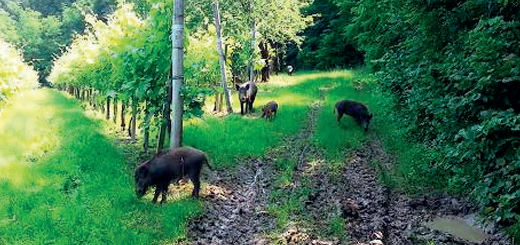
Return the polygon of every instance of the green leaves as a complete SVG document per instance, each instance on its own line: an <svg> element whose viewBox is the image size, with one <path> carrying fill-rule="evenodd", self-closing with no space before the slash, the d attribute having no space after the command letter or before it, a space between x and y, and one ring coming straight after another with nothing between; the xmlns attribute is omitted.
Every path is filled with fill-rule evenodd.
<svg viewBox="0 0 520 245"><path fill-rule="evenodd" d="M24 63L20 53L13 47L0 39L0 67L3 67L0 70L0 111L3 103L19 91L36 87L38 79L37 74L31 67Z"/></svg>
<svg viewBox="0 0 520 245"><path fill-rule="evenodd" d="M351 15L344 27L345 35L356 41L359 48L364 51L367 65L376 70L381 87L384 91L394 95L393 113L405 126L407 133L412 141L429 146L443 155L431 167L427 161L417 161L419 171L413 175L427 174L432 167L446 174L451 191L466 193L470 192L487 212L503 224L511 224L520 214L518 207L520 200L519 184L520 174L519 162L520 132L520 57L520 18L512 1L493 2L476 0L454 1L435 1L395 0L385 1L363 0L338 3L347 13L343 17ZM334 49L327 45L321 49Z"/></svg>

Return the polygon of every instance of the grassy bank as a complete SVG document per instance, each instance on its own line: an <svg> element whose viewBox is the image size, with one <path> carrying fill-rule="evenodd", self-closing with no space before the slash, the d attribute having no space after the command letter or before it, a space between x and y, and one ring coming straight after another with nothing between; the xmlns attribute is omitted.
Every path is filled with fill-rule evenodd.
<svg viewBox="0 0 520 245"><path fill-rule="evenodd" d="M131 173L132 166L136 163L127 163L120 150L114 147L110 138L106 135L107 123L93 115L86 115L78 102L59 92L51 90L35 90L21 93L6 106L0 120L0 187L0 244L159 244L173 241L186 236L185 222L188 217L200 212L202 206L196 201L185 199L170 203L164 207L151 205L148 200L138 200L134 194Z"/></svg>

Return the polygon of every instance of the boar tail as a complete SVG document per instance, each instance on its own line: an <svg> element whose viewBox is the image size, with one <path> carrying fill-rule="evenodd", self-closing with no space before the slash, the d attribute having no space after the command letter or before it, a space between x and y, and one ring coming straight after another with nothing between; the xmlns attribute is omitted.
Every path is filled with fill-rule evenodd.
<svg viewBox="0 0 520 245"><path fill-rule="evenodd" d="M208 160L207 159L203 162L208 166L209 169L213 171L214 169L210 164Z"/></svg>

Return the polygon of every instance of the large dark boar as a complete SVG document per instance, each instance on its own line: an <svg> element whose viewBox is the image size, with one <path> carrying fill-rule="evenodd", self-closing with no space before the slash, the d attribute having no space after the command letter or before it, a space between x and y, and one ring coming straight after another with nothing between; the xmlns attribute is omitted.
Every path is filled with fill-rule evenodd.
<svg viewBox="0 0 520 245"><path fill-rule="evenodd" d="M239 85L241 84L235 84L235 88L238 92L241 108L241 114L247 113L252 111L253 109L253 105L258 89L255 83L256 82L246 82L246 83ZM244 111L244 102L246 106Z"/></svg>
<svg viewBox="0 0 520 245"><path fill-rule="evenodd" d="M161 203L166 202L166 195L169 184L173 181L177 181L186 176L188 176L194 185L192 196L198 197L200 189L200 174L203 163L207 165L211 169L212 169L208 162L208 159L205 153L197 149L190 147L180 147L157 154L150 160L143 162L136 168L134 172L136 184L136 192L139 198L145 195L149 187L154 186L156 187L155 194L152 202L155 204L160 193L162 193Z"/></svg>
<svg viewBox="0 0 520 245"><path fill-rule="evenodd" d="M267 103L262 109L263 115L262 113L262 118L264 117L267 119L272 119L276 114L278 109L278 105L275 101L271 101Z"/></svg>
<svg viewBox="0 0 520 245"><path fill-rule="evenodd" d="M358 124L365 128L365 131L367 131L371 119L373 115L369 113L366 106L360 102L349 100L341 100L336 103L335 108L335 112L337 112L337 118L338 124L344 114L352 116L356 120Z"/></svg>

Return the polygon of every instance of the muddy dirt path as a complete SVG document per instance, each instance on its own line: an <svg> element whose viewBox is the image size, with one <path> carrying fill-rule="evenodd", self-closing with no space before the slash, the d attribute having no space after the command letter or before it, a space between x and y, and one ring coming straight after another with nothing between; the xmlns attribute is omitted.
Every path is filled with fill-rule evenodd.
<svg viewBox="0 0 520 245"><path fill-rule="evenodd" d="M269 197L270 173L270 167L263 160L256 158L250 159L240 159L245 163L240 165L237 173L226 173L223 171L216 173L210 173L207 179L210 184L204 187L201 194L205 209L204 214L200 217L189 224L188 229L189 238L184 244L267 244L264 231L270 227L274 220L267 215L266 209L267 199Z"/></svg>
<svg viewBox="0 0 520 245"><path fill-rule="evenodd" d="M476 214L477 210L469 201L446 196L425 196L412 198L389 189L381 185L377 180L378 172L370 165L371 161L378 162L379 172L389 168L392 161L391 157L386 154L378 141L371 141L361 148L346 156L346 166L343 174L346 184L344 204L342 208L344 216L348 218L348 233L351 237L351 241L363 244L371 241L378 240L377 235L382 235L382 243L387 244L398 244L407 245L432 243L436 245L449 244L484 244L488 245L512 244L504 235L491 226L486 227L489 234L487 239L481 243L471 242L446 234L425 227L424 222L431 220L435 217L444 216L455 216L460 217L472 223Z"/></svg>
<svg viewBox="0 0 520 245"><path fill-rule="evenodd" d="M476 210L468 201L442 196L427 196L412 198L388 189L378 181L378 173L392 168L392 157L385 153L379 141L373 139L356 151L345 151L344 168L332 171L321 150L312 143L316 123L322 105L318 102L311 105L308 117L301 131L295 136L285 139L281 145L268 150L263 158L242 158L236 173L210 172L207 178L208 185L203 188L202 196L205 210L203 215L188 225L188 241L181 244L308 244L321 245L344 244L352 245L375 244L400 245L432 244L439 245L449 244L470 245L478 244L491 245L507 245L512 244L507 238L492 227L488 227L489 238L484 243L474 243L429 229L422 223L438 216L450 215L472 219ZM298 201L303 210L293 212L289 218L290 222L284 228L277 227L276 218L267 212L268 205L274 205L270 199L271 192L275 189L274 179L276 175L275 164L280 158L296 162L290 185L284 189L288 196L293 196L303 189L309 189L309 193L299 197ZM344 220L344 235L339 237L330 228L334 220Z"/></svg>
<svg viewBox="0 0 520 245"><path fill-rule="evenodd" d="M308 152L306 143L313 134L316 120L321 107L318 103L312 105L308 117L308 121L297 135L286 139L281 145L268 150L265 156L261 158L242 158L236 173L228 173L221 171L217 173L210 173L207 178L209 183L202 191L201 195L204 201L205 210L203 215L189 224L188 229L189 239L183 244L271 244L277 239L272 237L272 233L276 226L274 217L268 215L267 210L270 194L273 188L273 179L275 175L273 167L276 161L281 158L288 159L296 157L303 163L303 152Z"/></svg>

